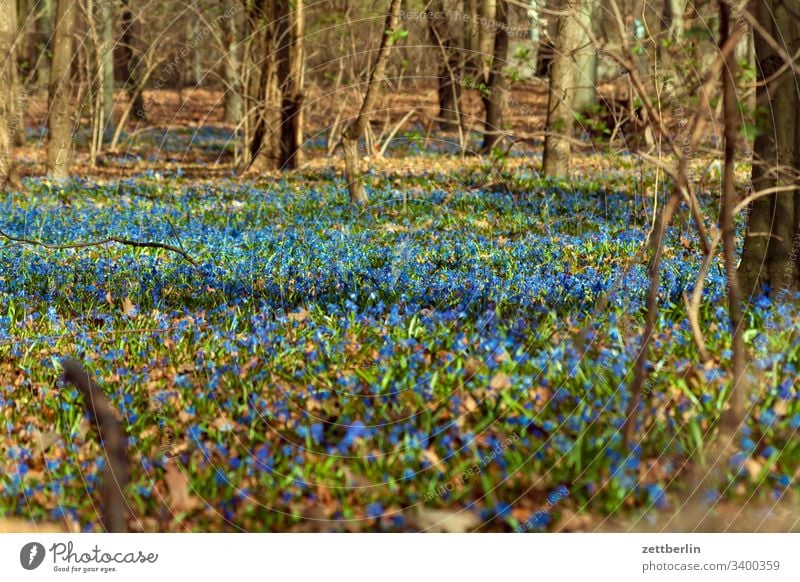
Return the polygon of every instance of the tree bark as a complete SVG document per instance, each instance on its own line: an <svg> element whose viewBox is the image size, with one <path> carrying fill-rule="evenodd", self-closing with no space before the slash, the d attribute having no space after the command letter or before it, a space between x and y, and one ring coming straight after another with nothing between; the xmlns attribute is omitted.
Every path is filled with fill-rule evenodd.
<svg viewBox="0 0 800 582"><path fill-rule="evenodd" d="M136 48L138 32L138 22L130 7L130 0L122 0L121 23L122 27L121 44L120 49L122 54L123 68L125 79L125 90L128 94L130 113L143 120L146 118L143 90L139 81L140 77L139 66Z"/></svg>
<svg viewBox="0 0 800 582"><path fill-rule="evenodd" d="M16 9L15 0L0 0L0 191L5 191L9 188L12 173L13 157L12 139L10 133L14 107L12 89L13 45L16 31L15 20Z"/></svg>
<svg viewBox="0 0 800 582"><path fill-rule="evenodd" d="M59 180L66 179L69 175L70 160L72 152L72 136L73 126L71 96L71 67L73 56L73 38L75 14L75 0L58 0L53 45L53 54L49 84L47 168L48 177Z"/></svg>
<svg viewBox="0 0 800 582"><path fill-rule="evenodd" d="M225 49L224 62L225 96L224 106L225 110L224 117L225 123L236 126L240 123L242 116L242 103L241 88L240 65L236 21L233 15L227 18L223 17L220 21L222 35ZM225 0L221 2L223 11L227 14L230 10L234 9L234 0Z"/></svg>
<svg viewBox="0 0 800 582"><path fill-rule="evenodd" d="M24 32L20 27L20 21L18 17L18 7L14 4L9 14L14 32L14 40L11 57L12 61L11 70L13 118L11 122L11 137L13 146L23 146L25 141L24 101L24 93L20 76L20 67L18 61L18 55L23 47L19 40L20 37L24 37Z"/></svg>
<svg viewBox="0 0 800 582"><path fill-rule="evenodd" d="M480 48L480 28L479 24L480 16L478 0L463 0L464 44L466 51L465 64L464 68L466 74L474 76L479 76Z"/></svg>
<svg viewBox="0 0 800 582"><path fill-rule="evenodd" d="M481 23L478 28L479 40L479 49L478 60L482 79L487 82L491 67L491 59L493 51L496 29L490 23L496 20L497 12L497 6L498 0L483 0L479 1L480 19Z"/></svg>
<svg viewBox="0 0 800 582"><path fill-rule="evenodd" d="M342 143L345 160L345 165L351 202L362 205L368 203L368 198L361 180L358 152L358 143L363 137L386 77L386 70L392 46L395 44L399 21L399 16L402 0L391 0L390 6L386 19L379 51L374 65L372 69L364 98L358 116L345 130L342 137Z"/></svg>
<svg viewBox="0 0 800 582"><path fill-rule="evenodd" d="M582 0L565 0L562 9L566 12L559 17L553 59L550 70L550 83L547 116L547 124L543 157L543 173L549 176L565 174L569 168L571 150L570 143L574 121L573 103L576 77L576 69L574 61L574 54L580 38L580 27L577 19L583 4Z"/></svg>
<svg viewBox="0 0 800 582"><path fill-rule="evenodd" d="M277 57L278 37L278 8L276 0L259 0L255 6L257 26L264 29L259 43L261 62L261 69L258 90L256 115L252 140L250 145L251 161L247 173L260 173L278 168L280 164L281 153L280 138L280 129L282 114L282 101L278 76L278 61Z"/></svg>
<svg viewBox="0 0 800 582"><path fill-rule="evenodd" d="M496 20L498 24L495 36L492 61L487 85L489 89L483 96L485 112L484 137L481 151L486 154L491 152L501 141L503 137L504 113L508 90L504 70L507 65L509 41L508 28L508 9L507 0L497 0L496 9Z"/></svg>
<svg viewBox="0 0 800 582"><path fill-rule="evenodd" d="M37 54L34 61L36 69L36 77L38 86L43 89L48 86L50 75L50 48L52 28L52 0L43 0L41 3L42 16L36 21L36 34L37 40L36 44Z"/></svg>
<svg viewBox="0 0 800 582"><path fill-rule="evenodd" d="M281 42L278 53L278 72L282 102L281 109L280 166L283 169L295 169L300 165L303 140L303 113L305 61L303 40L305 19L303 0L294 0L294 11L289 0L282 0L279 24Z"/></svg>
<svg viewBox="0 0 800 582"><path fill-rule="evenodd" d="M104 127L113 130L114 124L113 112L114 110L114 93L115 81L113 48L114 44L114 1L107 0L102 3L102 49L101 53L102 65L103 107Z"/></svg>
<svg viewBox="0 0 800 582"><path fill-rule="evenodd" d="M754 157L752 173L752 188L756 192L773 187L791 187L797 185L800 166L800 76L789 66L781 75L775 75L784 64L784 60L759 33L755 31L755 45L759 82L775 76L768 85L761 84L757 89L757 135L754 145ZM798 287L798 247L800 243L800 194L796 188L756 199L748 210L748 230L738 274L742 291L746 297L758 296L766 283L772 290L773 296L780 300L791 298ZM753 3L759 23L783 48L789 55L794 55L800 48L800 23L790 8L781 0L765 0Z"/></svg>
<svg viewBox="0 0 800 582"><path fill-rule="evenodd" d="M429 36L431 44L439 49L436 54L441 58L438 74L438 84L439 126L445 130L457 130L460 124L460 104L461 86L457 79L460 74L460 56L450 30L450 17L439 19L433 19L429 25ZM433 12L445 14L445 0L436 0L432 7Z"/></svg>
<svg viewBox="0 0 800 582"><path fill-rule="evenodd" d="M729 431L736 431L744 421L746 405L745 374L745 355L743 337L743 321L740 290L736 272L736 245L734 215L734 209L737 204L735 186L735 162L739 130L739 115L735 77L737 66L735 55L732 50L725 55L722 74L725 146L724 150L725 165L724 169L720 225L723 246L725 270L727 282L728 308L732 329L732 356L733 379L728 409L722 414L722 426ZM731 33L731 8L726 0L719 0L720 18L720 51L726 45Z"/></svg>
<svg viewBox="0 0 800 582"><path fill-rule="evenodd" d="M597 103L597 81L598 55L595 47L590 41L587 30L597 32L594 22L596 21L598 0L585 0L579 14L580 21L579 26L580 39L578 43L578 51L576 55L577 77L573 105L574 110L580 112Z"/></svg>

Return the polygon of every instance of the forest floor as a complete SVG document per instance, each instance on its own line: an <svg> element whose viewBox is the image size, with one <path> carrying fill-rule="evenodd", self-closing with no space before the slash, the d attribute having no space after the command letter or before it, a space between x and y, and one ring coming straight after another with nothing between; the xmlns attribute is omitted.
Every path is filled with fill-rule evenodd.
<svg viewBox="0 0 800 582"><path fill-rule="evenodd" d="M58 360L67 354L84 361L126 421L132 465L131 528L147 531L563 530L651 526L675 510L693 485L686 480L719 414L729 386L730 328L724 305L725 276L715 264L708 277L700 317L711 359L700 362L686 316L683 294L691 291L702 259L687 218L681 217L668 233L660 294L662 309L634 446L623 447L621 434L633 364L641 339L648 270L634 258L650 228L654 202L663 203L663 180L630 155L602 153L580 157L569 181L540 178L537 144L494 163L457 155L413 129L383 159L370 156L366 180L372 205L358 212L349 204L340 162L326 155L322 137L302 170L252 181L231 174L231 129L187 126L139 133L140 146L66 185L29 176L23 191L0 197L3 231L51 243L87 241L112 235L179 246L197 263L162 249L107 245L59 251L8 242L0 244L0 394L6 432L0 443L0 517L21 517L95 531L102 455L75 390L60 386ZM758 505L759 527L797 497L800 413L796 384L798 309L758 298L746 316L753 407L720 486L702 492L710 510ZM708 216L715 216L718 169L698 159L701 200ZM37 146L29 145L26 174L36 176ZM613 289L605 310L597 302Z"/></svg>

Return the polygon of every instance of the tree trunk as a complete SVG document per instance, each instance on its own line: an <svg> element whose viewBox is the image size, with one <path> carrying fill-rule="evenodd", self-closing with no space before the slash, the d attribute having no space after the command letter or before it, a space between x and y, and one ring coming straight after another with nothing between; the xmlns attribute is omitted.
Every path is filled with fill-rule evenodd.
<svg viewBox="0 0 800 582"><path fill-rule="evenodd" d="M73 56L73 41L75 0L58 0L53 45L53 54L49 87L49 99L47 163L47 172L49 177L59 180L66 179L69 175L70 160L72 152L72 132L73 128L71 94L71 67Z"/></svg>
<svg viewBox="0 0 800 582"><path fill-rule="evenodd" d="M578 44L579 49L576 55L577 67L577 84L573 101L574 110L580 112L597 103L597 81L598 55L595 47L591 42L587 30L597 33L596 21L598 0L584 0L583 5L579 14L580 21L579 25L580 37Z"/></svg>
<svg viewBox="0 0 800 582"><path fill-rule="evenodd" d="M735 79L737 65L735 56L730 51L725 57L722 72L725 146L724 151L725 160L720 223L720 229L723 245L725 270L727 281L728 308L732 329L732 357L733 379L728 409L722 414L722 425L726 430L735 432L745 420L746 403L745 376L745 355L743 337L743 321L740 288L736 275L736 245L734 211L737 201L735 186L735 162L739 130L739 116L736 83ZM719 0L720 18L720 51L727 43L731 33L731 8L726 0Z"/></svg>
<svg viewBox="0 0 800 582"><path fill-rule="evenodd" d="M508 91L504 71L508 63L508 49L509 43L508 26L508 9L507 0L497 0L496 9L496 20L498 24L495 37L492 62L487 85L489 90L483 95L485 112L484 137L481 151L486 154L491 152L503 139L504 109Z"/></svg>
<svg viewBox="0 0 800 582"><path fill-rule="evenodd" d="M102 5L102 25L101 38L102 42L101 57L102 63L103 109L104 127L113 130L114 124L113 114L114 106L114 89L115 83L114 74L114 58L113 54L114 40L114 2L110 1L105 1Z"/></svg>
<svg viewBox="0 0 800 582"><path fill-rule="evenodd" d="M298 167L301 162L301 149L303 142L303 110L304 88L304 46L303 42L304 28L304 13L303 0L294 0L294 11L289 0L281 0L281 14L279 18L280 42L278 53L278 73L282 103L281 109L280 168L285 169L293 169Z"/></svg>
<svg viewBox="0 0 800 582"><path fill-rule="evenodd" d="M12 142L10 133L14 107L12 89L13 44L16 32L15 19L16 11L15 0L0 0L0 192L6 191L10 185L13 161Z"/></svg>
<svg viewBox="0 0 800 582"><path fill-rule="evenodd" d="M550 81L545 142L543 157L543 173L548 176L563 175L568 171L571 151L570 142L574 121L573 102L576 77L576 68L574 62L574 54L580 38L580 27L577 19L583 4L582 0L565 0L562 8L566 13L559 16L553 60L550 69Z"/></svg>
<svg viewBox="0 0 800 582"><path fill-rule="evenodd" d="M368 199L361 180L358 153L358 141L363 138L384 81L391 48L395 44L399 21L399 16L402 0L391 0L390 6L386 19L379 51L377 58L371 72L367 88L358 116L343 133L342 140L348 185L351 201L356 204L366 204Z"/></svg>
<svg viewBox="0 0 800 582"><path fill-rule="evenodd" d="M738 274L745 298L759 295L764 284L768 284L778 300L789 299L798 288L797 248L800 243L800 203L797 188L759 198L750 205L748 216L748 230ZM755 192L774 187L791 187L797 184L800 166L800 75L789 66L766 86L760 84L757 89L757 136L755 140L752 176L752 187ZM800 49L800 22L782 0L765 0L756 4L758 22L780 45L791 56ZM775 76L784 64L783 59L759 33L755 31L755 44L759 82Z"/></svg>
<svg viewBox="0 0 800 582"><path fill-rule="evenodd" d="M123 68L125 79L125 89L128 95L130 102L129 106L130 112L138 118L144 120L146 115L143 93L143 88L138 80L140 76L138 59L136 55L136 50L138 22L130 7L130 0L122 0L121 24L122 26L121 45L120 49L122 54Z"/></svg>
<svg viewBox="0 0 800 582"><path fill-rule="evenodd" d="M684 22L684 13L686 6L686 0L663 0L663 8L661 20L661 41L658 47L662 68L666 69L670 63L670 48L675 47L682 37Z"/></svg>
<svg viewBox="0 0 800 582"><path fill-rule="evenodd" d="M36 41L37 54L35 58L36 74L37 85L42 89L48 86L50 74L50 48L52 29L52 0L42 0L41 5L42 16L37 20L36 27Z"/></svg>
<svg viewBox="0 0 800 582"><path fill-rule="evenodd" d="M263 30L259 44L260 51L258 54L261 67L253 135L250 147L251 161L247 173L260 173L278 168L281 160L280 129L282 114L282 101L278 79L278 68L277 49L278 45L277 6L276 0L259 0L255 6L258 31L259 27Z"/></svg>
<svg viewBox="0 0 800 582"><path fill-rule="evenodd" d="M479 26L480 14L478 4L478 0L464 0L463 12L464 16L463 20L464 24L464 45L467 50L465 60L465 73L472 76L479 76L480 50L480 24Z"/></svg>
<svg viewBox="0 0 800 582"><path fill-rule="evenodd" d="M24 36L24 31L20 28L18 14L17 6L13 5L12 10L9 14L15 35L15 46L12 47L12 61L11 68L12 84L11 88L12 94L13 117L10 132L13 146L23 146L25 141L25 123L24 119L25 107L23 102L24 98L24 93L20 76L20 69L17 56L21 48L21 43L17 40L20 36Z"/></svg>
<svg viewBox="0 0 800 582"><path fill-rule="evenodd" d="M438 74L438 99L439 111L438 115L440 127L445 130L457 130L460 124L460 104L461 86L457 79L460 75L460 57L450 31L450 20L449 16L445 19L435 18L429 24L429 35L431 44L437 48L436 53L440 63ZM431 9L436 13L446 13L444 0L437 0Z"/></svg>
<svg viewBox="0 0 800 582"><path fill-rule="evenodd" d="M237 31L235 15L224 17L220 20L221 29L225 50L224 63L225 97L224 105L225 109L224 119L225 123L236 126L240 123L242 115L242 107L241 84ZM233 0L223 0L222 6L226 15L235 8Z"/></svg>
<svg viewBox="0 0 800 582"><path fill-rule="evenodd" d="M493 52L496 29L491 23L495 21L497 14L497 4L498 0L480 0L479 5L481 23L478 28L479 40L479 51L478 55L479 59L481 76L484 82L488 81L488 77L491 69L491 57Z"/></svg>
<svg viewBox="0 0 800 582"><path fill-rule="evenodd" d="M202 56L200 48L195 39L200 39L200 23L199 18L196 14L191 21L191 27L190 42L194 47L192 53L192 85L196 88L201 86L203 78L202 71Z"/></svg>

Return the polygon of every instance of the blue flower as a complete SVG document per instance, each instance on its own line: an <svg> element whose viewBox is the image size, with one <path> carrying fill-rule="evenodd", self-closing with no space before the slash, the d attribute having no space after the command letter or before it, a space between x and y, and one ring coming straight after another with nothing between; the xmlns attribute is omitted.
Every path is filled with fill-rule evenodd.
<svg viewBox="0 0 800 582"><path fill-rule="evenodd" d="M374 502L367 505L366 509L366 513L369 518L379 518L384 514L384 509L382 505L378 502Z"/></svg>

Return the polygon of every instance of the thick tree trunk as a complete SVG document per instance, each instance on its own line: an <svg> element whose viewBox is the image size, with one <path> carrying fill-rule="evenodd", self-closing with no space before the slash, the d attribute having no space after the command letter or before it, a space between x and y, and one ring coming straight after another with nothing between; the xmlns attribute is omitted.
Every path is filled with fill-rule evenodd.
<svg viewBox="0 0 800 582"><path fill-rule="evenodd" d="M507 0L497 0L496 9L496 20L498 24L495 37L492 62L487 85L489 89L483 96L485 112L484 137L482 147L483 153L490 153L501 141L503 136L504 112L508 91L504 72L508 59L509 36L507 27L508 23L508 9Z"/></svg>
<svg viewBox="0 0 800 582"><path fill-rule="evenodd" d="M294 11L289 0L281 0L281 12L279 24L281 42L278 53L278 74L282 99L281 112L280 165L281 169L293 169L298 167L301 162L301 150L303 142L303 114L305 59L303 38L304 32L304 11L303 0L294 0Z"/></svg>
<svg viewBox="0 0 800 582"><path fill-rule="evenodd" d="M452 130L458 129L460 122L460 104L461 86L457 79L460 75L460 57L450 31L450 17L433 19L429 24L429 36L431 44L436 48L435 54L440 63L438 74L438 88L439 122L441 129ZM432 10L437 13L446 13L444 0L437 0L433 5Z"/></svg>
<svg viewBox="0 0 800 582"><path fill-rule="evenodd" d="M281 151L280 139L282 111L282 101L278 76L278 8L276 0L258 0L255 17L258 25L263 31L258 47L261 67L253 135L250 147L251 161L247 173L260 173L280 167Z"/></svg>
<svg viewBox="0 0 800 582"><path fill-rule="evenodd" d="M125 89L128 95L130 102L129 106L131 114L142 120L146 118L143 90L139 81L140 75L138 59L136 52L138 22L130 7L130 0L122 0L121 24L122 30L120 45L123 64L122 68L125 76Z"/></svg>
<svg viewBox="0 0 800 582"><path fill-rule="evenodd" d="M399 22L399 16L402 0L392 0L387 15L380 47L376 60L371 72L367 88L358 116L348 127L343 134L342 140L348 184L351 201L356 204L366 204L368 200L361 178L358 155L358 141L363 138L384 81L391 48L396 42L396 34Z"/></svg>
<svg viewBox="0 0 800 582"><path fill-rule="evenodd" d="M224 62L225 96L224 106L225 110L224 117L225 123L236 126L240 123L242 116L242 104L239 55L236 20L234 14L229 17L223 17L220 21L222 35L225 49ZM222 5L223 10L227 14L234 9L234 0L223 0Z"/></svg>
<svg viewBox="0 0 800 582"><path fill-rule="evenodd" d="M12 151L11 126L14 107L12 89L13 45L16 31L15 20L16 9L15 0L0 0L0 192L4 191L9 187L12 173L13 155Z"/></svg>
<svg viewBox="0 0 800 582"><path fill-rule="evenodd" d="M573 106L576 111L584 111L597 102L597 80L598 56L596 48L591 42L587 31L597 32L596 21L598 0L584 0L579 16L580 38L578 45L579 50L576 55L577 73L575 94L573 100Z"/></svg>
<svg viewBox="0 0 800 582"><path fill-rule="evenodd" d="M576 69L574 61L574 54L580 38L580 27L577 20L583 4L582 0L565 0L562 8L566 14L559 16L553 60L550 70L550 81L545 142L543 157L543 171L546 176L563 175L568 171L571 151L570 144L574 122L573 100L576 77Z"/></svg>
<svg viewBox="0 0 800 582"><path fill-rule="evenodd" d="M784 64L784 60L761 35L756 32L755 44L759 81L774 77L767 86L760 85L757 90L757 136L755 140L752 185L754 191L777 187L789 187L789 190L758 199L751 204L748 216L748 231L739 270L739 278L745 298L760 294L763 284L769 284L773 295L781 300L790 298L798 288L798 247L800 243L800 211L799 190L790 188L797 184L800 166L800 75L789 66L781 75L776 75ZM759 23L783 48L788 55L794 55L800 48L800 21L782 0L765 0L755 4Z"/></svg>
<svg viewBox="0 0 800 582"><path fill-rule="evenodd" d="M73 37L76 6L74 0L58 0L53 45L53 54L49 86L48 123L47 172L49 177L60 180L68 177L72 151L72 135L73 127L71 93L72 80L71 67L73 56Z"/></svg>

